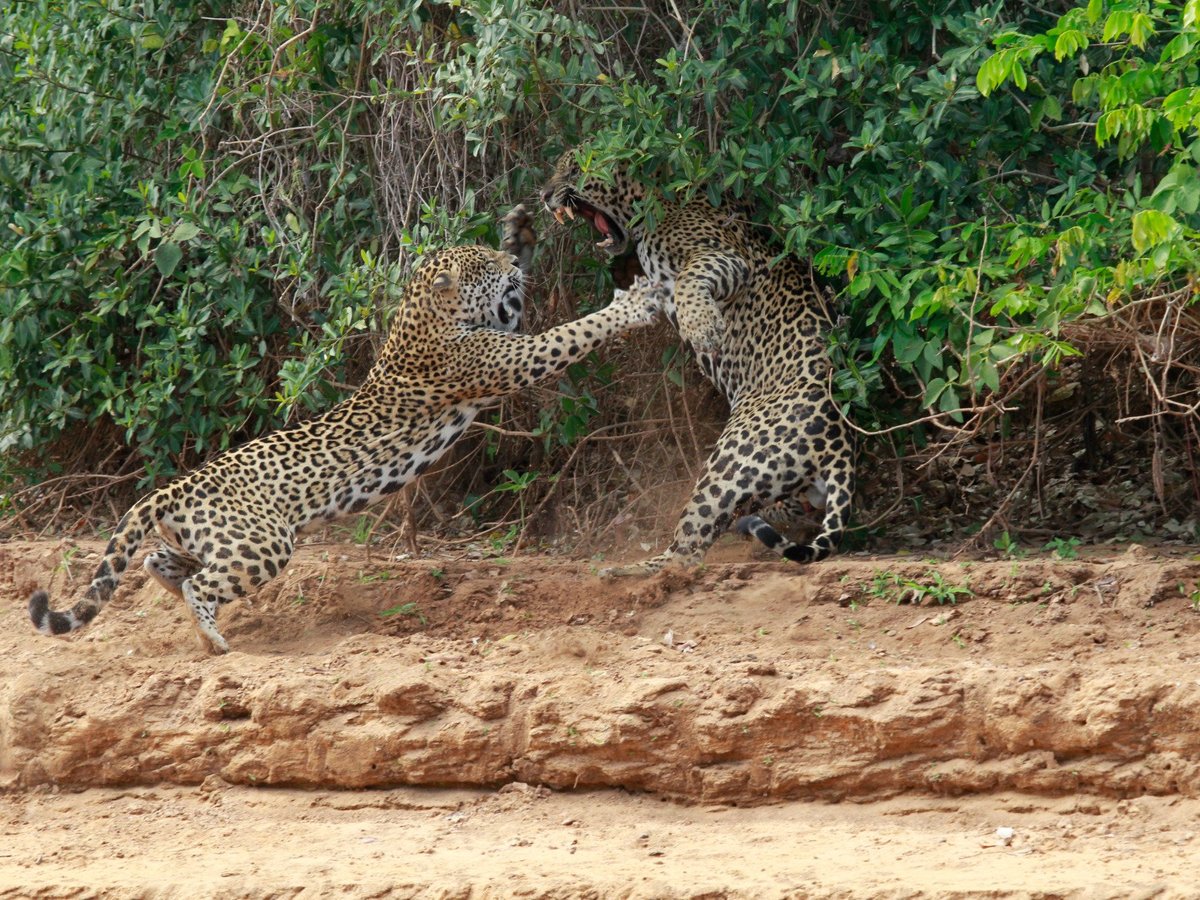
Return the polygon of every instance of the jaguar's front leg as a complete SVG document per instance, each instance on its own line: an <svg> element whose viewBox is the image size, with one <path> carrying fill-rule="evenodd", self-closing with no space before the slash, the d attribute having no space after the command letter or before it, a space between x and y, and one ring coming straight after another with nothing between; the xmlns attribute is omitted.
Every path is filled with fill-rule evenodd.
<svg viewBox="0 0 1200 900"><path fill-rule="evenodd" d="M750 267L738 254L714 250L694 254L676 277L673 296L677 328L682 339L691 345L696 352L702 354L720 354L724 343L726 327L721 305L734 297L746 287L750 277Z"/></svg>

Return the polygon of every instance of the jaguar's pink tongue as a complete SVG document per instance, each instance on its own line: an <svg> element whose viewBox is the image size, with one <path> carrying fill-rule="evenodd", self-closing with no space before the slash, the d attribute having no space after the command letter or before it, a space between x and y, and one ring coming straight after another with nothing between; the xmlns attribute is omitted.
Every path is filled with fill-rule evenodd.
<svg viewBox="0 0 1200 900"><path fill-rule="evenodd" d="M606 237L611 238L611 230L607 218L598 211L594 213L593 220L596 228Z"/></svg>
<svg viewBox="0 0 1200 900"><path fill-rule="evenodd" d="M597 248L606 249L613 246L615 239L609 222L605 216L598 210L590 210L590 219L595 228L603 235L604 239L596 244Z"/></svg>

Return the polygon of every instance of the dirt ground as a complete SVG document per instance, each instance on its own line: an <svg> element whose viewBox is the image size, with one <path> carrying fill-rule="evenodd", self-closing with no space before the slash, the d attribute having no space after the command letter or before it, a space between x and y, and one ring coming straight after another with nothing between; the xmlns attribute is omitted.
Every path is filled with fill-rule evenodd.
<svg viewBox="0 0 1200 900"><path fill-rule="evenodd" d="M346 544L311 544L258 596L224 610L219 624L234 651L221 658L202 653L183 609L135 568L96 622L65 640L42 637L29 628L24 605L34 585L47 586L61 608L87 583L103 545L50 542L0 544L0 811L0 897L749 897L1194 897L1200 894L1200 593L1200 566L1194 548L1126 546L1080 558L963 559L845 556L807 568L755 556L749 544L727 540L698 573L606 581L591 562L538 557L396 560Z"/></svg>

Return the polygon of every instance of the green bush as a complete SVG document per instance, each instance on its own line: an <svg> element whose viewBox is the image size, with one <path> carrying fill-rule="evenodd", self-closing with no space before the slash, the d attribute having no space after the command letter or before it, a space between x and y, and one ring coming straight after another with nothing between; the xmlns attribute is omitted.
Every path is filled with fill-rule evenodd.
<svg viewBox="0 0 1200 900"><path fill-rule="evenodd" d="M48 449L64 432L109 422L139 452L148 479L278 423L278 356L291 344L333 327L341 335L364 327L370 307L370 265L356 258L377 230L365 168L336 167L334 153L309 143L288 162L305 166L302 186L300 171L261 173L277 159L214 152L219 143L254 133L238 129L239 106L216 101L223 49L236 37L219 22L207 21L205 4L126 4L108 11L100 4L31 2L8 6L0 16L0 77L7 86L0 122L0 216L8 227L0 246L0 379L7 387L0 410L0 450L8 451L10 477L24 450L35 478L55 462ZM320 190L333 199L313 215L303 201ZM317 80L323 75L316 63L305 76Z"/></svg>
<svg viewBox="0 0 1200 900"><path fill-rule="evenodd" d="M584 163L601 171L622 160L662 187L667 198L742 201L779 239L781 248L813 258L819 270L842 286L844 324L834 345L840 395L866 425L886 425L928 412L959 423L1017 385L1031 367L1051 367L1080 352L1075 325L1101 322L1155 294L1175 294L1179 307L1193 307L1196 271L1198 119L1196 2L1178 6L1133 2L1062 4L1055 11L1012 3L845 3L823 18L801 3L712 2L685 8L675 47L636 17L573 21L517 3L464 4L456 17L463 40L456 63L439 70L437 84L450 107L442 120L460 129L471 146L484 149L498 121L533 122L541 131L560 135L541 160L585 137ZM1187 411L1186 386L1165 411ZM1113 322L1107 341L1128 331L1127 323ZM652 199L643 212L652 223L658 212ZM1011 77L1016 90L998 89Z"/></svg>

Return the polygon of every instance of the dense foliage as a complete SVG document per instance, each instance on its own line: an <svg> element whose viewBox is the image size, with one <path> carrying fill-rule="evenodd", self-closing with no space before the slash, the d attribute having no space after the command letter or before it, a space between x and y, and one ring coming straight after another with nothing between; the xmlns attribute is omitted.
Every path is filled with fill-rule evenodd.
<svg viewBox="0 0 1200 900"><path fill-rule="evenodd" d="M1179 4L1133 0L1076 4L848 2L819 7L790 0L604 6L488 0L446 2L271 0L256 4L28 0L0 10L0 384L0 478L42 478L90 442L135 448L107 466L142 466L150 479L333 398L370 362L372 340L414 250L445 242L494 238L494 214L533 192L561 148L582 143L584 163L601 169L623 159L673 197L738 201L778 236L781 249L809 256L841 288L843 323L835 338L839 393L860 423L876 427L931 413L959 423L1082 348L1100 331L1139 354L1156 398L1150 414L1195 417L1197 230L1200 226L1199 0ZM586 275L585 302L601 301L603 274Z"/></svg>

